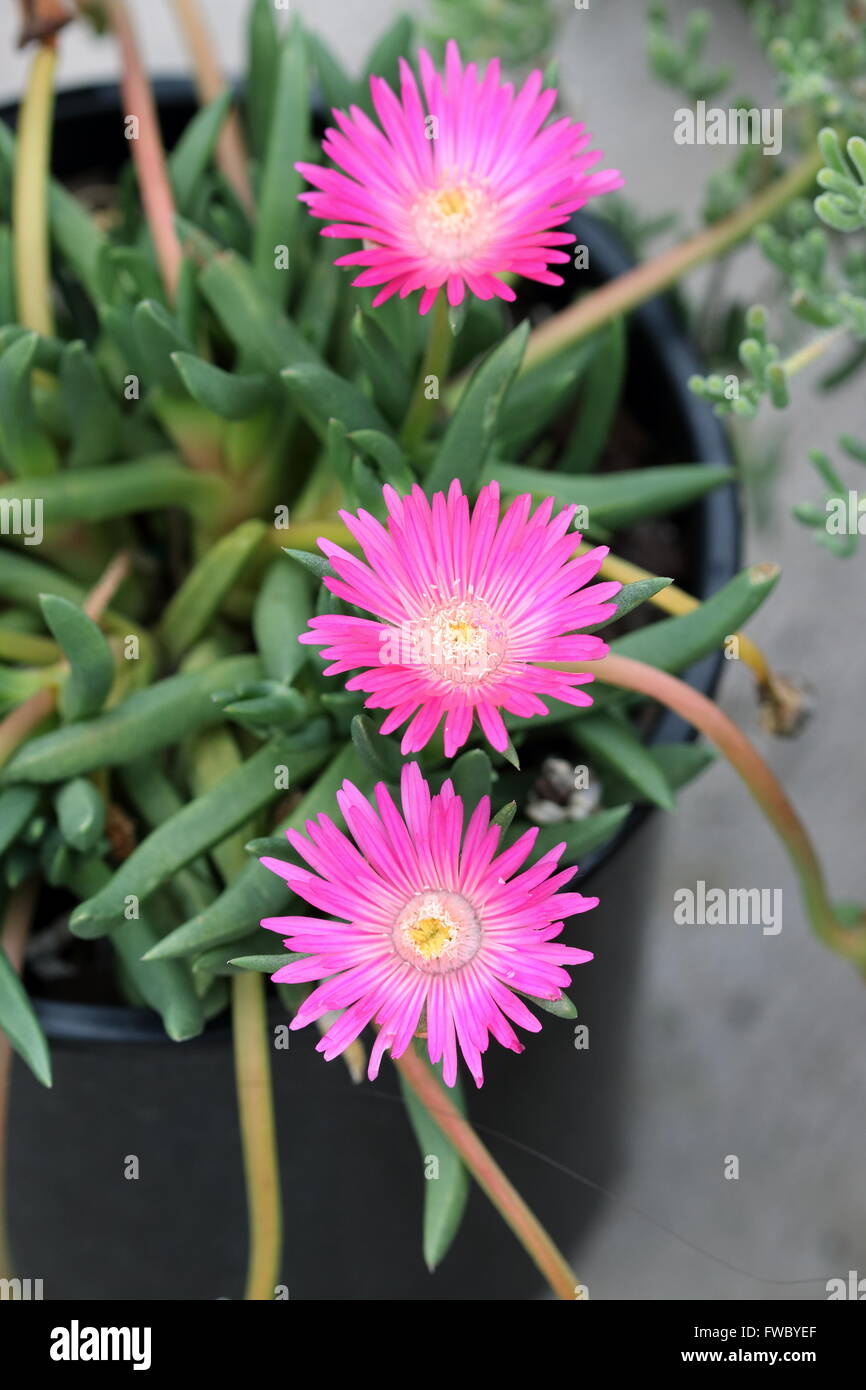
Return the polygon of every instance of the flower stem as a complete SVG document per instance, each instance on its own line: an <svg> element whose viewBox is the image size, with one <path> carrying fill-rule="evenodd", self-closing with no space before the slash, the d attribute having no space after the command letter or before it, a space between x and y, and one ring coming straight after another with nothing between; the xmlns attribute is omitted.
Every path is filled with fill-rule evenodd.
<svg viewBox="0 0 866 1390"><path fill-rule="evenodd" d="M7 1176L6 1172L9 1095L12 1053L11 1046L5 1034L0 1031L0 1278L12 1278L13 1266L7 1223ZM0 934L0 945L16 973L21 973L36 897L36 878L32 877L20 885L10 896Z"/></svg>
<svg viewBox="0 0 866 1390"><path fill-rule="evenodd" d="M629 311L675 283L685 274L707 261L724 254L747 236L755 226L777 214L791 200L810 186L823 162L820 151L814 150L806 154L786 173L727 217L611 281L546 321L531 333L521 370L538 364L563 349L585 338L611 320Z"/></svg>
<svg viewBox="0 0 866 1390"><path fill-rule="evenodd" d="M559 1299L572 1302L579 1296L577 1279L563 1256L441 1085L428 1065L410 1048L394 1063L404 1080L441 1130L450 1141L468 1169L524 1247Z"/></svg>
<svg viewBox="0 0 866 1390"><path fill-rule="evenodd" d="M232 979L232 1012L236 1083L247 1195L249 1226L249 1256L244 1300L249 1301L272 1301L279 1280L282 1245L281 1197L268 1041L265 984L263 977L254 972L237 974Z"/></svg>
<svg viewBox="0 0 866 1390"><path fill-rule="evenodd" d="M750 668L756 680L758 695L769 731L779 734L793 731L802 714L803 703L802 696L788 679L773 670L762 650L745 634L737 633L739 659ZM670 584L649 599L650 603L672 616L681 616L700 607L701 601L674 584ZM653 578L651 572L613 554L607 554L598 570L601 578L616 580L624 584ZM583 542L576 548L575 555L588 553L595 546L591 543Z"/></svg>
<svg viewBox="0 0 866 1390"><path fill-rule="evenodd" d="M406 450L411 450L424 439L436 408L439 395L443 390L453 342L447 297L443 289L437 297L433 305L429 336L419 374L401 434L401 440ZM432 399L428 398L428 380L431 376L437 379L437 394Z"/></svg>
<svg viewBox="0 0 866 1390"><path fill-rule="evenodd" d="M596 678L610 685L644 694L667 706L706 735L724 755L744 782L786 849L799 879L806 913L816 934L826 945L861 968L866 967L866 920L853 929L842 924L829 898L821 865L807 830L774 774L745 735L711 700L672 675L630 658L611 654L590 666ZM554 670L584 670L570 663L550 663Z"/></svg>
<svg viewBox="0 0 866 1390"><path fill-rule="evenodd" d="M51 715L55 707L56 692L53 687L44 687L32 695L3 718L0 722L0 766L4 765L23 741L46 719Z"/></svg>
<svg viewBox="0 0 866 1390"><path fill-rule="evenodd" d="M122 64L122 93L127 116L136 116L138 123L137 137L130 140L144 211L153 242L164 286L170 303L174 301L182 262L182 252L175 228L175 208L152 90L138 48L136 37L123 0L108 0L107 10L119 45Z"/></svg>
<svg viewBox="0 0 866 1390"><path fill-rule="evenodd" d="M828 332L817 337L786 358L782 363L786 377L790 377L820 358L824 352L842 340L848 330L841 326L835 328Z"/></svg>
<svg viewBox="0 0 866 1390"><path fill-rule="evenodd" d="M222 94L226 84L218 63L198 0L175 0L175 7L194 66L198 96L201 104L210 104ZM248 156L240 121L236 111L231 110L225 121L217 143L217 161L226 179L251 219L255 214L255 205L248 169Z"/></svg>
<svg viewBox="0 0 866 1390"><path fill-rule="evenodd" d="M19 116L17 158L15 162L13 201L14 254L17 310L20 324L49 338L54 332L52 305L48 216L48 180L50 160L56 50L53 40L48 40L36 50Z"/></svg>

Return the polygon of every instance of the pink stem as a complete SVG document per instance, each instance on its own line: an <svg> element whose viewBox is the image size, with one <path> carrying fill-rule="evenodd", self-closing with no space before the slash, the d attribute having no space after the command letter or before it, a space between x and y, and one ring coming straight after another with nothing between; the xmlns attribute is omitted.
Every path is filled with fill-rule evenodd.
<svg viewBox="0 0 866 1390"><path fill-rule="evenodd" d="M138 121L137 137L131 140L133 160L136 168L145 214L154 244L163 282L170 303L174 301L182 263L182 252L175 228L175 208L152 90L140 57L136 37L123 0L109 0L108 12L117 38L122 60L122 92L127 115L134 115Z"/></svg>
<svg viewBox="0 0 866 1390"><path fill-rule="evenodd" d="M430 1068L410 1047L394 1064L418 1099L460 1155L465 1165L503 1217L560 1300L573 1301L580 1297L580 1287L566 1260L439 1082Z"/></svg>

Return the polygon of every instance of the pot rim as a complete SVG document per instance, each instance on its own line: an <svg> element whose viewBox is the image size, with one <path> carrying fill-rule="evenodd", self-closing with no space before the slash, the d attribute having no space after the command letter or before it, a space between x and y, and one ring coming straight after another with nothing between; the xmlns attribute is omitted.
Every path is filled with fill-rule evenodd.
<svg viewBox="0 0 866 1390"><path fill-rule="evenodd" d="M667 295L659 295L632 310L628 319L629 335L652 345L657 369L661 372L671 408L691 446L691 458L706 464L731 464L732 454L723 425L709 405L688 390L687 379L704 368ZM171 1043L157 1015L150 1010L126 1006L31 998L49 1040L69 1042ZM699 544L695 549L695 594L702 599L716 592L741 566L741 522L737 486L732 482L705 495L689 509L698 518ZM71 86L56 94L55 125L122 109L120 86L109 81ZM579 211L572 221L584 230L592 249L592 266L603 281L615 278L635 264L614 230L600 218ZM647 804L636 806L617 833L583 859L580 873L581 885L606 864L656 809ZM716 693L724 660L722 652L707 656L682 673L682 680L710 698ZM168 76L152 78L158 108L185 107L195 100L194 86L184 77ZM646 742L688 742L696 737L695 730L671 711L665 711L651 729ZM211 1019L201 1037L228 1030L226 1016ZM14 124L19 103L0 106L0 120Z"/></svg>

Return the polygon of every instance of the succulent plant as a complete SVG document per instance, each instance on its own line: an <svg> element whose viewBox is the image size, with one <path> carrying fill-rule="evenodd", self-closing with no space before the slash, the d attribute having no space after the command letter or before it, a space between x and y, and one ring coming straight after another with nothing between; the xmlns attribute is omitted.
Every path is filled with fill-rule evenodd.
<svg viewBox="0 0 866 1390"><path fill-rule="evenodd" d="M626 353L621 311L575 330L566 312L527 334L525 291L513 306L472 297L428 322L402 297L371 309L370 293L334 262L352 243L320 236L297 198L304 184L294 165L318 156L319 123L312 100L370 111L369 74L398 84L398 59L412 50L406 19L377 42L360 81L345 72L320 38L295 24L278 32L273 5L260 0L251 8L248 65L239 108L227 88L202 107L165 158L124 7L105 7L123 52L125 129L130 153L107 207L89 209L87 182L75 192L45 177L53 49L40 48L16 137L0 124L0 522L0 847L8 923L20 922L54 889L66 895L69 933L113 953L119 998L156 1011L173 1040L191 1039L232 1002L254 1074L267 1080L263 979L286 957L266 955L259 923L286 908L286 885L259 865L262 853L287 856L284 834L330 808L343 782L396 784L406 758L353 690L328 677L298 638L314 617L347 610L325 586L317 537L352 546L338 508L385 516L383 488L444 490L456 478L469 495L495 479L503 493L579 507L581 532L603 542L638 521L679 511L732 479L728 467L684 461L610 472L599 467L621 397ZM600 573L625 584L615 599L617 619L646 601L667 615L610 641L614 673L586 709L553 700L545 718L510 717L504 754L477 745L451 760L435 739L420 754L424 774L436 788L450 775L469 812L488 794L511 838L528 828L519 764L536 772L554 734L561 756L600 769L605 796L589 813L541 829L538 851L564 841L571 863L608 841L638 802L671 808L677 790L709 761L699 747L646 746L633 714L674 687L632 684L637 662L659 674L683 671L734 635L776 585L775 569L749 568L701 606L670 582L609 555ZM0 953L0 1025L41 1081L50 1080L48 1049L36 1014L16 973L11 949ZM465 1195L465 1169L451 1149L453 1184L429 1184L427 1258L435 1265L455 1232ZM408 1090L411 1120L422 1137L431 1123L429 1083L415 1077ZM276 991L290 1015L299 1009L307 987L280 983ZM452 349L447 378L431 370L436 335ZM766 695L774 680L744 640ZM582 285L569 265L563 302ZM535 1002L568 1013L566 999ZM346 1056L357 1072L360 1041ZM443 1225L440 1203L457 1212Z"/></svg>

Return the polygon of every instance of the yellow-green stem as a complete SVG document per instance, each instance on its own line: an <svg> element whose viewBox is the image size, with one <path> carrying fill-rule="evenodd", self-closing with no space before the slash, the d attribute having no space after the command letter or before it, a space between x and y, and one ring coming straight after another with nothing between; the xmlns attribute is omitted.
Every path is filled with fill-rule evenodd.
<svg viewBox="0 0 866 1390"><path fill-rule="evenodd" d="M866 966L866 922L852 929L842 925L828 895L822 868L808 832L778 780L747 737L711 700L674 676L631 658L611 654L589 666L596 678L608 684L649 696L676 712L709 738L737 771L785 847L799 880L807 916L816 934L826 945L862 969ZM555 669L570 671L579 669L571 663L549 663Z"/></svg>
<svg viewBox="0 0 866 1390"><path fill-rule="evenodd" d="M279 1172L271 1081L271 1070L264 977L254 971L232 977L232 1013L236 1084L246 1186L249 1228L249 1257L244 1297L247 1302L273 1300L279 1279L282 1248L282 1220Z"/></svg>
<svg viewBox="0 0 866 1390"><path fill-rule="evenodd" d="M573 1301L582 1297L581 1288L568 1263L475 1132L468 1120L462 1115L429 1066L410 1047L394 1064L427 1112L452 1144L466 1166L508 1225L560 1300Z"/></svg>
<svg viewBox="0 0 866 1390"><path fill-rule="evenodd" d="M790 377L819 359L825 352L837 344L845 337L847 330L842 327L837 327L826 333L815 338L785 359L782 363L786 377Z"/></svg>
<svg viewBox="0 0 866 1390"><path fill-rule="evenodd" d="M53 336L54 327L52 307L48 213L48 193L56 52L53 41L48 41L36 50L19 116L17 158L15 164L13 196L13 219L16 296L19 324L48 337Z"/></svg>
<svg viewBox="0 0 866 1390"><path fill-rule="evenodd" d="M411 450L424 439L437 406L439 395L443 391L453 342L447 297L444 288L437 296L432 309L429 335L419 374L401 434L402 443L407 450ZM428 382L431 377L436 377L436 395L430 398Z"/></svg>

